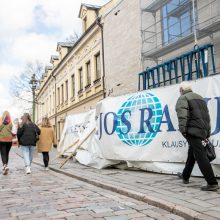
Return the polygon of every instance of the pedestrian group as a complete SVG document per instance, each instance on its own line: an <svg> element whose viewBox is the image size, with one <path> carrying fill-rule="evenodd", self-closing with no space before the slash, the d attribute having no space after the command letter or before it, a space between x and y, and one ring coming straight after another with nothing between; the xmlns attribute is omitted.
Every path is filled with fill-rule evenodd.
<svg viewBox="0 0 220 220"><path fill-rule="evenodd" d="M0 122L0 149L2 162L3 166L2 171L3 175L7 175L9 171L8 163L9 161L9 153L11 149L12 145L13 138L17 135L18 145L21 149L23 156L25 167L26 174L31 174L31 166L34 152L36 147L39 153L42 153L43 157L43 161L45 166L45 170L49 170L49 152L53 146L56 147L56 138L52 127L48 118L46 117L42 119L41 127L39 127L34 123L32 121L30 116L27 112L21 117L21 121L15 120L13 125L11 117L8 111L5 111L2 116Z"/></svg>

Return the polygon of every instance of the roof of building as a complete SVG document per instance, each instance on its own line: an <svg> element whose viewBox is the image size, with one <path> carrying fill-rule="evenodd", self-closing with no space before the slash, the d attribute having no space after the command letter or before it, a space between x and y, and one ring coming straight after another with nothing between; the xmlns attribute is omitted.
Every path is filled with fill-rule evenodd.
<svg viewBox="0 0 220 220"><path fill-rule="evenodd" d="M57 48L58 46L65 47L71 47L75 44L72 42L58 42L57 44Z"/></svg>
<svg viewBox="0 0 220 220"><path fill-rule="evenodd" d="M76 42L58 42L57 45L57 52L59 47L64 47L69 49L73 47L75 43Z"/></svg>
<svg viewBox="0 0 220 220"><path fill-rule="evenodd" d="M89 4L82 3L81 5L82 5L88 8L95 9L100 9L101 7L101 6Z"/></svg>
<svg viewBox="0 0 220 220"><path fill-rule="evenodd" d="M47 70L52 70L53 68L53 66L49 66L49 65L45 67L45 72L49 71Z"/></svg>
<svg viewBox="0 0 220 220"><path fill-rule="evenodd" d="M88 4L82 3L80 8L78 17L80 17L80 14L83 6L89 9L95 10L99 10L101 7L102 6Z"/></svg>
<svg viewBox="0 0 220 220"><path fill-rule="evenodd" d="M52 64L53 62L53 60L59 60L59 56L57 55L51 55L50 63Z"/></svg>
<svg viewBox="0 0 220 220"><path fill-rule="evenodd" d="M56 60L60 59L59 58L59 56L57 55L51 55L51 59Z"/></svg>

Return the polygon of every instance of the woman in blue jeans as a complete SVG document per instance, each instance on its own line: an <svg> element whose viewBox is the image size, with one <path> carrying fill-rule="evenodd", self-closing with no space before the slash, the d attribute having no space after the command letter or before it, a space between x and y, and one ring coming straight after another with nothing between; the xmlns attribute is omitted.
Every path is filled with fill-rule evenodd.
<svg viewBox="0 0 220 220"><path fill-rule="evenodd" d="M22 121L19 127L17 132L17 136L19 144L21 147L23 155L25 165L26 169L26 174L30 174L31 172L31 165L33 157L33 155L36 145L37 140L38 142L38 137L40 134L40 130L37 125L32 122L31 119L30 115L27 113L25 113L22 117Z"/></svg>

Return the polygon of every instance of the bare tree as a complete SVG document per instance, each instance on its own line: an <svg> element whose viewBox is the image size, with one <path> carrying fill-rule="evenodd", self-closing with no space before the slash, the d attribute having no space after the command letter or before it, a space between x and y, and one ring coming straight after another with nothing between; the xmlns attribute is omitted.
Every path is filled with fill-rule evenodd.
<svg viewBox="0 0 220 220"><path fill-rule="evenodd" d="M67 37L65 41L68 43L73 43L73 44L77 42L80 37L79 33L78 33L74 31L72 35L71 33L71 35Z"/></svg>
<svg viewBox="0 0 220 220"><path fill-rule="evenodd" d="M12 95L16 98L17 102L16 104L21 104L26 103L25 108L26 108L29 106L31 106L31 104L33 101L32 92L32 88L30 82L33 75L34 73L37 81L37 88L39 85L39 83L43 73L44 69L44 68L43 64L38 61L33 62L35 63L29 62L27 63L25 68L23 72L18 76L14 77L12 81L11 82L11 91Z"/></svg>

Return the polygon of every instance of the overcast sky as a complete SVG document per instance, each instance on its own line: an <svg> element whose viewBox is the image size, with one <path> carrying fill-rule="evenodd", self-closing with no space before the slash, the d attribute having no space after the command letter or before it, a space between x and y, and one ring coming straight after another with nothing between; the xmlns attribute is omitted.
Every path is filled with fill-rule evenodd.
<svg viewBox="0 0 220 220"><path fill-rule="evenodd" d="M81 33L81 23L78 15L81 3L87 3L95 5L103 5L110 0L0 0L1 5L0 10L0 115L5 110L9 110L13 118L18 117L20 113L19 109L16 106L10 91L10 83L14 76L20 74L24 69L27 62L32 62L38 60L45 64L49 63L51 55L55 54L57 42L62 41L75 32Z"/></svg>

